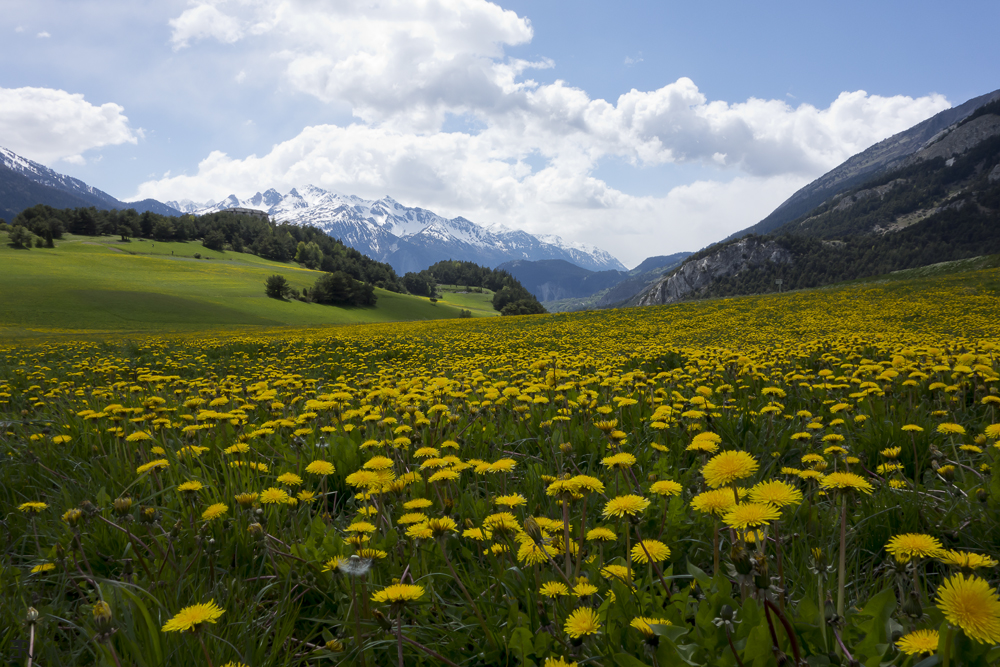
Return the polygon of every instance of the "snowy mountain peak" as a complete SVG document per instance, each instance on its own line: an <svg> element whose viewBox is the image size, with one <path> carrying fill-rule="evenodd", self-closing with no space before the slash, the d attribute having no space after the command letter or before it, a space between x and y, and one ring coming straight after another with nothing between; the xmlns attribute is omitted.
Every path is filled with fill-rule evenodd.
<svg viewBox="0 0 1000 667"><path fill-rule="evenodd" d="M390 263L399 274L421 270L440 260L449 259L465 260L492 267L513 260L563 259L589 270L626 269L618 260L605 251L584 244L564 242L559 236L534 236L523 231L510 229L501 224L482 226L461 217L447 219L429 210L405 206L388 195L376 200L366 200L354 195L341 195L310 185L290 189L286 195L281 195L273 188L244 200L232 195L217 203L212 203L193 211L201 215L235 207L264 210L277 221L317 227L372 258ZM188 201L168 203L176 208L187 211Z"/></svg>
<svg viewBox="0 0 1000 667"><path fill-rule="evenodd" d="M19 155L8 149L0 147L0 164L5 167L30 179L35 182L83 197L97 205L112 208L119 208L122 204L112 196L77 179L57 172L29 159Z"/></svg>

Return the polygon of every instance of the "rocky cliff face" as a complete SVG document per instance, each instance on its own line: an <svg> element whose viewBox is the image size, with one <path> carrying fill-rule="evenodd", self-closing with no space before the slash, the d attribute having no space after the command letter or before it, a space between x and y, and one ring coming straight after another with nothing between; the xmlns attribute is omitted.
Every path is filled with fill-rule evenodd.
<svg viewBox="0 0 1000 667"><path fill-rule="evenodd" d="M930 141L926 147L909 158L904 164L911 164L916 161L933 159L938 157L947 158L962 154L983 141L1000 134L1000 116L992 114L986 114L964 124L949 128Z"/></svg>
<svg viewBox="0 0 1000 667"><path fill-rule="evenodd" d="M773 241L765 241L755 237L748 237L724 246L706 257L686 263L676 272L660 281L640 297L638 306L666 304L694 297L716 279L736 275L747 268L768 262L779 263L787 263L792 261L792 254Z"/></svg>

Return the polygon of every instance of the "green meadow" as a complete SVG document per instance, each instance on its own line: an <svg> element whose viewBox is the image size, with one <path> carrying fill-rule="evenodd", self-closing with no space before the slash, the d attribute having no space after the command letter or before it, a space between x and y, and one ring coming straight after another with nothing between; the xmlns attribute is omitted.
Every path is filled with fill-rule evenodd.
<svg viewBox="0 0 1000 667"><path fill-rule="evenodd" d="M6 242L6 235L0 233L0 336L23 336L64 330L106 332L178 331L223 327L326 325L457 318L461 309L468 309L477 317L497 315L488 301L493 295L448 293L433 303L428 298L397 294L377 288L378 302L375 308L343 308L296 301L280 301L264 296L264 282L270 274L283 274L291 286L298 289L311 288L321 272L263 259L251 254L211 251L199 243L159 242L135 239L126 243L115 237L90 237L68 236L51 249L12 249Z"/></svg>

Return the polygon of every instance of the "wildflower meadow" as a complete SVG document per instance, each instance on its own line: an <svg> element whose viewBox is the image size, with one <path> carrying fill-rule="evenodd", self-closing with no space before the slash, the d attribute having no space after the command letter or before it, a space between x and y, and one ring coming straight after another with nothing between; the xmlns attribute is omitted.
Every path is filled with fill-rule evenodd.
<svg viewBox="0 0 1000 667"><path fill-rule="evenodd" d="M592 313L308 329L254 329L121 338L64 332L0 345L0 651L4 664L154 666L470 665L721 666L808 665L974 666L1000 663L1000 514L1000 306L996 270L930 280L894 281L816 291Z"/></svg>

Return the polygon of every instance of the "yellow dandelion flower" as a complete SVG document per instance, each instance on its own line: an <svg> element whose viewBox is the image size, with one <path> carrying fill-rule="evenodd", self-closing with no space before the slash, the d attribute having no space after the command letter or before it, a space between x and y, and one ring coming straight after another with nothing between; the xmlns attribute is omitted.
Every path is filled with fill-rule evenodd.
<svg viewBox="0 0 1000 667"><path fill-rule="evenodd" d="M607 502L602 514L605 518L614 517L621 518L627 515L632 516L638 515L642 512L650 505L650 501L640 496L630 494L616 497Z"/></svg>
<svg viewBox="0 0 1000 667"><path fill-rule="evenodd" d="M636 459L631 453L622 452L605 458L601 460L601 464L608 468L627 469L636 463Z"/></svg>
<svg viewBox="0 0 1000 667"><path fill-rule="evenodd" d="M215 503L206 508L202 515L202 519L206 521L210 521L223 515L228 512L228 506L223 503Z"/></svg>
<svg viewBox="0 0 1000 667"><path fill-rule="evenodd" d="M276 481L280 484L283 484L287 486L300 486L303 482L301 477L293 473L284 473L278 476Z"/></svg>
<svg viewBox="0 0 1000 667"><path fill-rule="evenodd" d="M775 506L765 503L745 503L738 505L734 505L723 517L724 523L732 528L743 531L769 525L773 521L780 519L780 512Z"/></svg>
<svg viewBox="0 0 1000 667"><path fill-rule="evenodd" d="M975 576L965 577L962 573L951 577L938 588L937 597L937 607L941 609L946 619L952 624L960 627L966 635L982 643L995 644L1000 642L1000 599L992 586L985 580Z"/></svg>
<svg viewBox="0 0 1000 667"><path fill-rule="evenodd" d="M837 472L823 476L820 482L821 489L834 489L843 491L854 490L860 491L870 495L873 490L873 486L863 478L853 473L841 472Z"/></svg>
<svg viewBox="0 0 1000 667"><path fill-rule="evenodd" d="M315 460L306 466L305 470L307 473L319 475L329 475L335 473L335 465L324 460Z"/></svg>
<svg viewBox="0 0 1000 667"><path fill-rule="evenodd" d="M494 499L494 504L501 506L510 507L525 505L527 502L526 498L520 494L510 494L512 495L499 496Z"/></svg>
<svg viewBox="0 0 1000 667"><path fill-rule="evenodd" d="M665 497L679 495L682 491L682 486L677 482L670 480L663 480L655 482L651 485L650 490L651 493Z"/></svg>
<svg viewBox="0 0 1000 667"><path fill-rule="evenodd" d="M140 466L136 470L136 474L142 474L154 469L169 467L169 462L165 459L158 459Z"/></svg>
<svg viewBox="0 0 1000 667"><path fill-rule="evenodd" d="M564 657L549 657L545 659L543 667L577 667L578 663L576 662L568 662Z"/></svg>
<svg viewBox="0 0 1000 667"><path fill-rule="evenodd" d="M262 504L288 504L289 496L287 492L281 489L275 487L271 487L260 493L259 499Z"/></svg>
<svg viewBox="0 0 1000 667"><path fill-rule="evenodd" d="M433 505L431 500L423 498L418 498L404 503L403 508L407 510L415 510L424 509Z"/></svg>
<svg viewBox="0 0 1000 667"><path fill-rule="evenodd" d="M650 561L658 563L663 561L670 557L671 549L661 542L656 540L643 540L632 548L631 555L631 560L636 563L644 564Z"/></svg>
<svg viewBox="0 0 1000 667"><path fill-rule="evenodd" d="M574 639L578 639L587 635L596 634L601 627L597 613L592 609L588 607L582 607L573 611L567 618L564 628L567 635Z"/></svg>
<svg viewBox="0 0 1000 667"><path fill-rule="evenodd" d="M551 581L543 584L540 589L540 594L546 597L553 598L560 596L565 596L569 595L569 589L564 583Z"/></svg>
<svg viewBox="0 0 1000 667"><path fill-rule="evenodd" d="M597 527L590 530L586 533L586 541L597 541L606 542L615 541L617 538L614 531L605 527Z"/></svg>
<svg viewBox="0 0 1000 667"><path fill-rule="evenodd" d="M226 612L215 604L214 600L207 603L201 603L183 608L162 626L162 631L166 632L177 631L195 631L204 623L214 623Z"/></svg>
<svg viewBox="0 0 1000 667"><path fill-rule="evenodd" d="M921 654L928 654L936 652L939 642L939 631L931 629L917 630L901 637L896 643L897 648L903 653L910 656Z"/></svg>
<svg viewBox="0 0 1000 667"><path fill-rule="evenodd" d="M708 461L701 470L707 484L712 488L716 488L729 484L734 481L748 477L757 472L759 465L755 458L746 452L733 450L720 453Z"/></svg>
<svg viewBox="0 0 1000 667"><path fill-rule="evenodd" d="M374 594L371 599L373 602L380 603L386 602L395 603L403 603L420 599L424 594L425 590L422 586L407 584L393 584Z"/></svg>
<svg viewBox="0 0 1000 667"><path fill-rule="evenodd" d="M736 499L731 489L725 488L704 492L694 497L691 502L691 507L697 511L707 514L711 514L720 516L736 505Z"/></svg>
<svg viewBox="0 0 1000 667"><path fill-rule="evenodd" d="M965 429L961 425L953 423L942 423L937 426L936 431L941 434L948 435L963 435L966 433Z"/></svg>
<svg viewBox="0 0 1000 667"><path fill-rule="evenodd" d="M25 502L18 506L18 510L25 513L31 514L40 512L49 507L45 502Z"/></svg>
<svg viewBox="0 0 1000 667"><path fill-rule="evenodd" d="M999 563L994 559L987 555L971 552L966 552L954 550L942 550L935 557L943 563L967 570L974 570L986 567L994 567Z"/></svg>
<svg viewBox="0 0 1000 667"><path fill-rule="evenodd" d="M783 481L766 481L757 484L749 490L749 499L754 503L764 503L779 507L800 504L803 498L802 494L797 488Z"/></svg>

